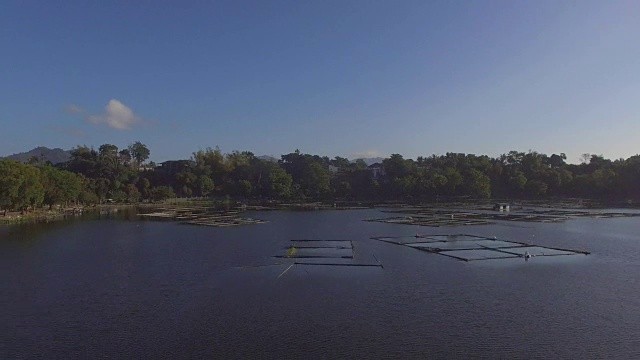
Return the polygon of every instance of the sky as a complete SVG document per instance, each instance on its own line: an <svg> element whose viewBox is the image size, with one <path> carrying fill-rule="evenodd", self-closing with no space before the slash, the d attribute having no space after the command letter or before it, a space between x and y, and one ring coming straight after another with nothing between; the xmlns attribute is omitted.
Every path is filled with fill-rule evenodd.
<svg viewBox="0 0 640 360"><path fill-rule="evenodd" d="M615 159L640 153L640 1L439 0L197 1L5 1L0 2L0 156L27 151L39 145L67 149L80 145L96 146L109 142L122 148L138 140L149 146L153 161L188 158L196 150L219 146L225 153L237 150L278 157L298 149L305 153L352 158L386 156L398 152L407 158L457 152L497 156L511 150L566 154L569 162L577 162L582 153L600 154Z"/></svg>

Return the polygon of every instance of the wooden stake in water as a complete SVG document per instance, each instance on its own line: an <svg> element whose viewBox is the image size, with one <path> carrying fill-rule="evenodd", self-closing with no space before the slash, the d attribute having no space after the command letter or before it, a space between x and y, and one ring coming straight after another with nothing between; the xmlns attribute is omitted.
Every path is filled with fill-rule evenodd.
<svg viewBox="0 0 640 360"><path fill-rule="evenodd" d="M292 264L286 269L286 270L281 273L278 277L279 278L285 274L286 272L290 270L290 268L294 266L295 264L296 263Z"/></svg>

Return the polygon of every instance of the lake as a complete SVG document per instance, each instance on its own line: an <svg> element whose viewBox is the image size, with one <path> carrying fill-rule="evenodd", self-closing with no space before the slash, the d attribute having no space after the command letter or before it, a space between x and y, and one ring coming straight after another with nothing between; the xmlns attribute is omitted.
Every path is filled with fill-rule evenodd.
<svg viewBox="0 0 640 360"><path fill-rule="evenodd" d="M191 226L168 222L138 221L135 216L81 219L45 224L0 227L0 321L3 325L0 358L85 359L99 357L122 358L448 358L640 358L640 218L576 219L561 223L529 223L435 228L367 222L361 220L389 216L375 209L304 212L257 212L246 215L270 221L266 224L226 228ZM369 239L373 236L409 236L417 233L432 234L466 233L588 251L592 254L513 261L494 260L466 262ZM382 263L385 268L369 267L295 266L282 275L289 265L250 267L291 261L272 257L284 254L292 239L351 239L356 252L354 262Z"/></svg>

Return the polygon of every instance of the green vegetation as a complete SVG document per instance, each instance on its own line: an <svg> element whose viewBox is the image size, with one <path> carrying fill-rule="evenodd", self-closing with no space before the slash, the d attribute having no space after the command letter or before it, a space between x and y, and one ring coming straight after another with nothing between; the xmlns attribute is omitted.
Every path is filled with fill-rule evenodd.
<svg viewBox="0 0 640 360"><path fill-rule="evenodd" d="M293 246L291 246L287 252L286 257L295 257L297 253L297 248L296 248Z"/></svg>
<svg viewBox="0 0 640 360"><path fill-rule="evenodd" d="M112 203L131 203L193 197L215 199L231 207L232 201L328 201L337 200L360 201L431 201L447 197L539 199L549 197L579 197L606 200L640 200L640 155L612 161L597 155L584 154L582 164L567 164L565 154L549 156L535 152L510 152L495 158L470 154L449 153L445 155L404 159L402 155L394 154L380 163L369 167L361 160L353 162L341 157L331 158L295 152L283 155L278 162L259 159L250 152L235 151L224 154L219 148L195 151L191 159L166 162L157 167L152 163L144 164L151 152L144 144L137 142L122 150L111 144L104 144L95 150L86 146L79 146L72 150L69 161L54 166L34 156L25 163L5 159L0 161L0 210L26 212L42 207Z"/></svg>

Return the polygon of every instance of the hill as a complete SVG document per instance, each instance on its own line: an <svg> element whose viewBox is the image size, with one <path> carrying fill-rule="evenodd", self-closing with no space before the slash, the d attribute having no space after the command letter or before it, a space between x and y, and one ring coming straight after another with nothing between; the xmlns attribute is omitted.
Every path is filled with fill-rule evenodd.
<svg viewBox="0 0 640 360"><path fill-rule="evenodd" d="M58 148L51 149L46 147L37 147L29 151L11 155L4 157L6 158L23 162L27 161L34 156L39 157L41 156L44 157L45 161L49 161L54 164L56 164L68 161L70 157L70 151L66 151L62 149Z"/></svg>

